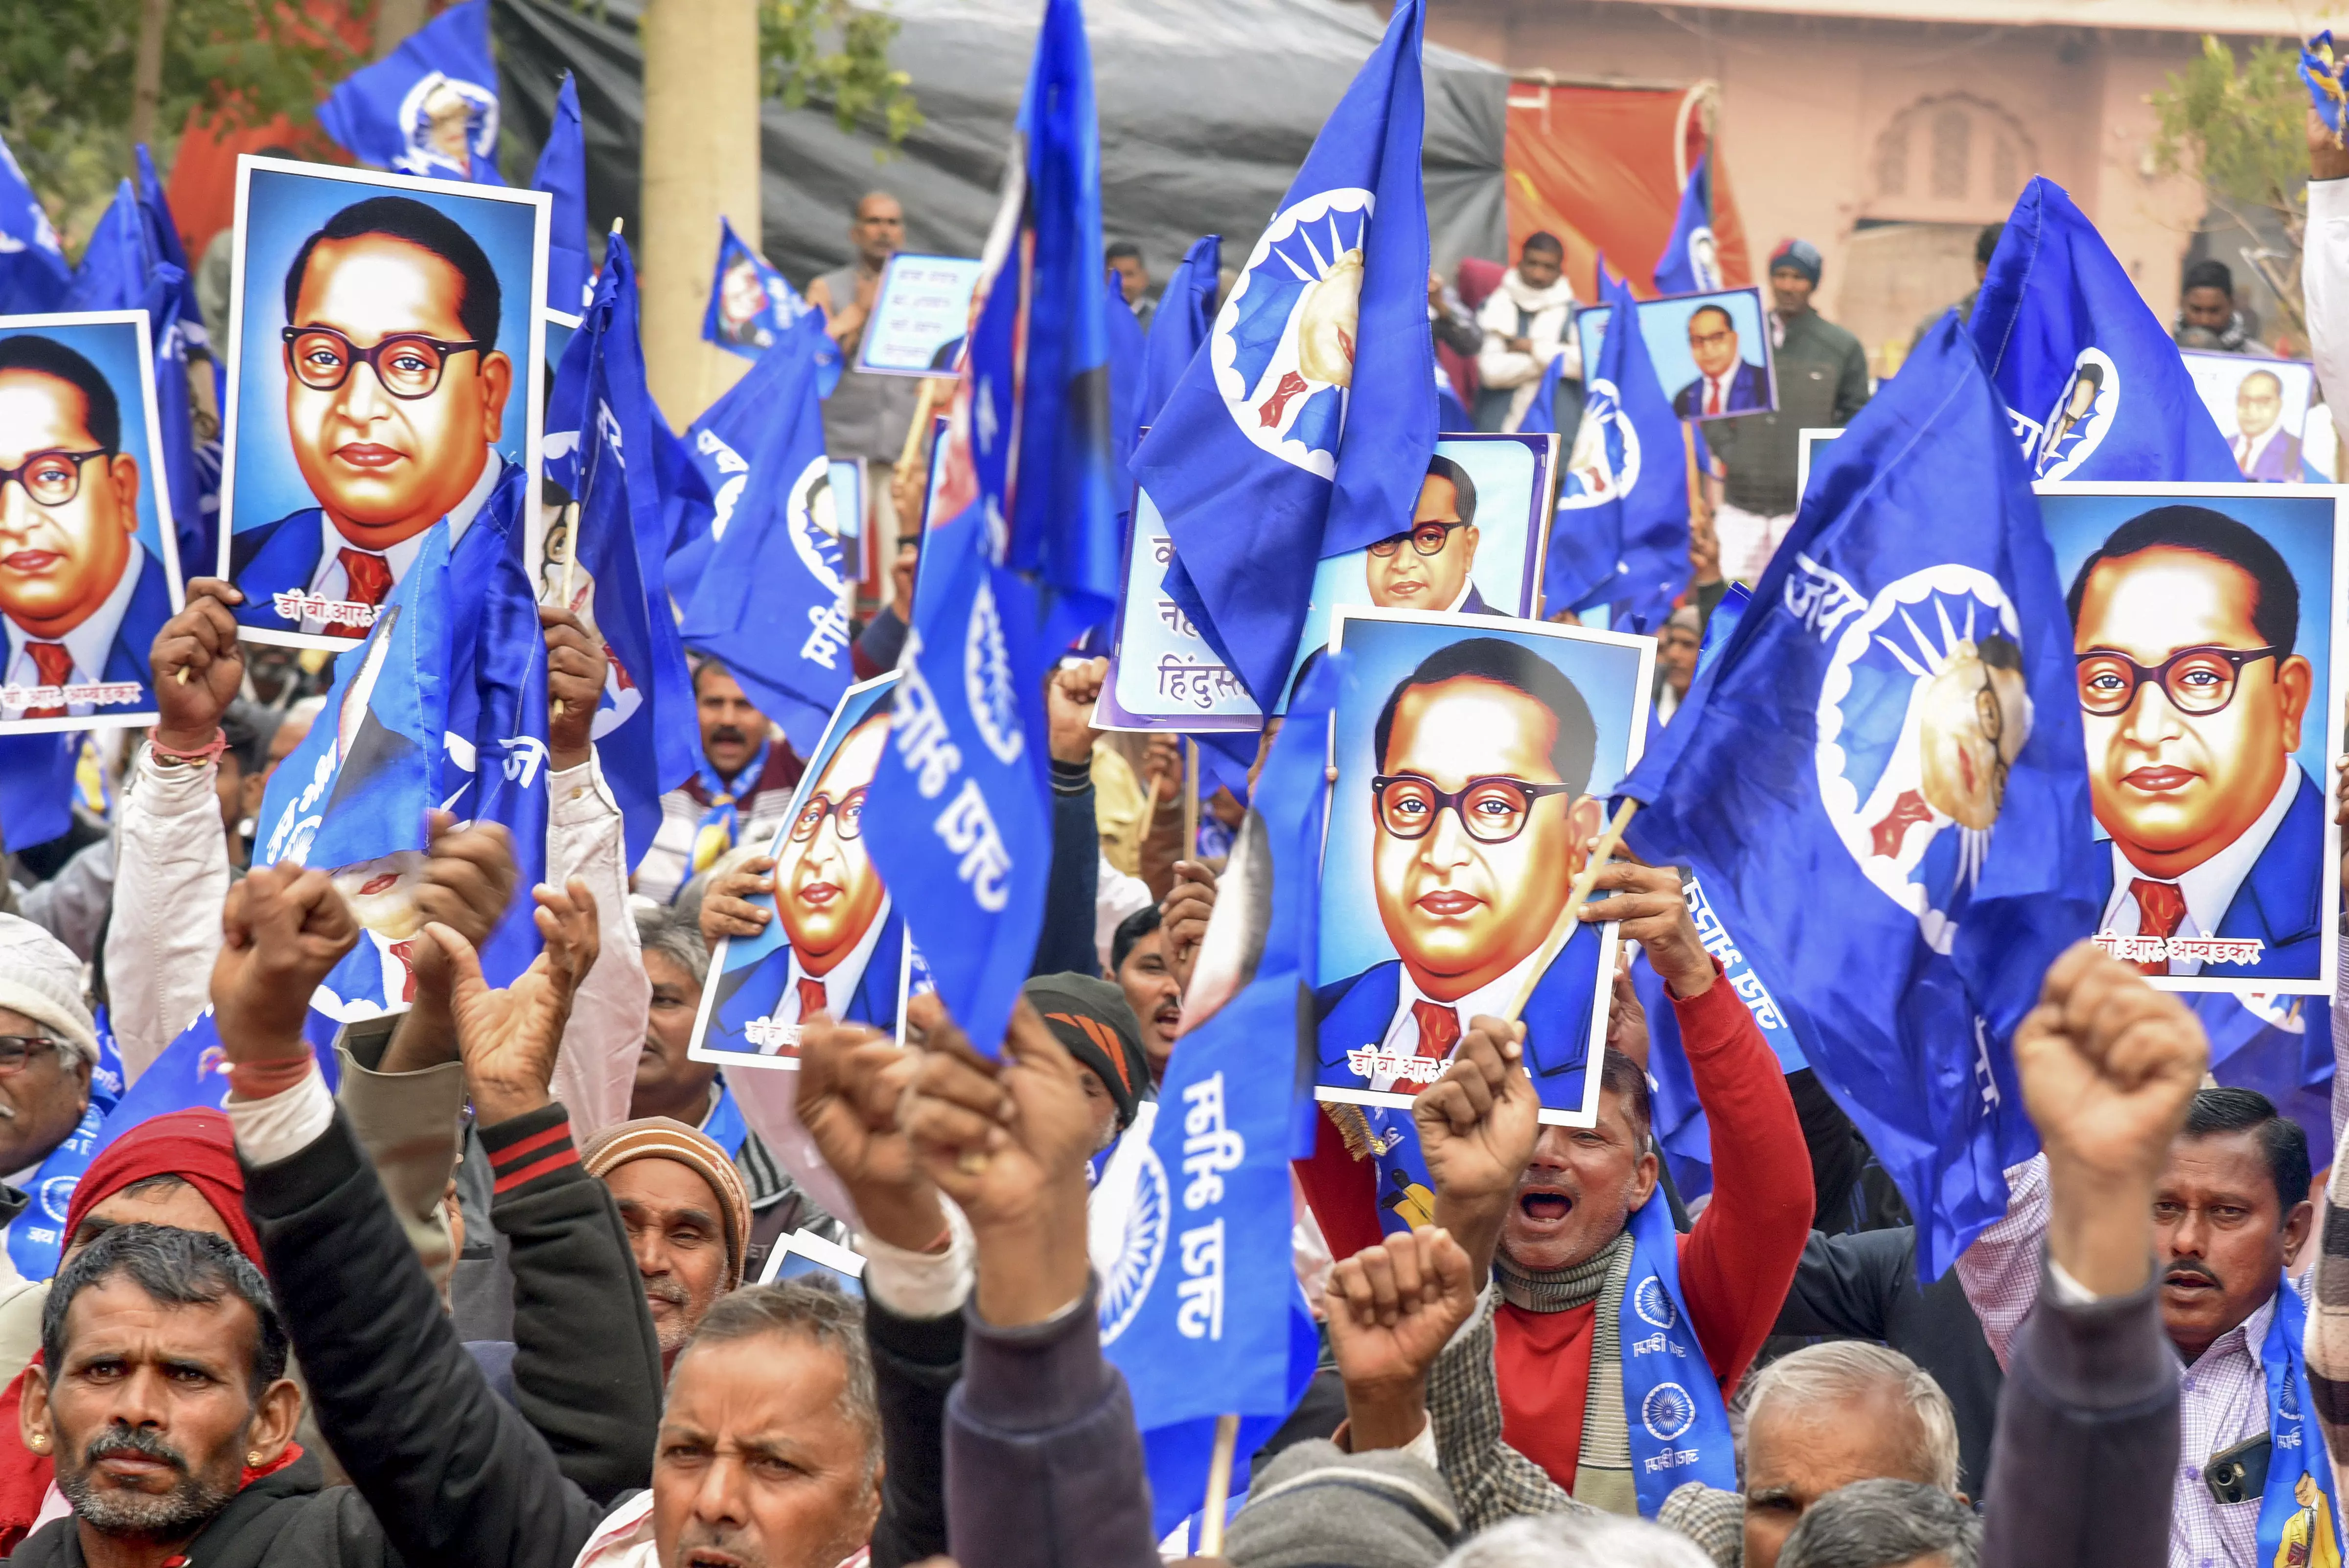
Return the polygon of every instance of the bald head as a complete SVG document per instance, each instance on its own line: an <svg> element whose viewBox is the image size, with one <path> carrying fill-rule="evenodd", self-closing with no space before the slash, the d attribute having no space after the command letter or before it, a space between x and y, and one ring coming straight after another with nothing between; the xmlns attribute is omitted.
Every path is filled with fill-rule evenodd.
<svg viewBox="0 0 2349 1568"><path fill-rule="evenodd" d="M855 207L849 236L863 265L876 270L904 245L904 222L902 206L893 195L873 190L861 198Z"/></svg>

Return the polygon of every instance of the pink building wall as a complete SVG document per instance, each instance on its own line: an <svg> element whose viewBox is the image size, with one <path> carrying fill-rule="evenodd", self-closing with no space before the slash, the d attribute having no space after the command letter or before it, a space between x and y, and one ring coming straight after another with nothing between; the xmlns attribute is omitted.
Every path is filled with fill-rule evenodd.
<svg viewBox="0 0 2349 1568"><path fill-rule="evenodd" d="M1430 36L1518 73L1654 83L1714 79L1721 85L1721 148L1760 264L1769 246L1790 234L1813 240L1826 258L1819 307L1859 333L1880 370L1891 368L1915 325L1971 288L1972 231L2002 216L2033 171L2061 183L2097 224L2158 316L2174 315L2181 262L2205 203L2194 182L2154 173L2155 114L2146 99L2201 47L2196 32L1793 15L1699 4L1661 6L1612 0L1439 0L1430 7ZM2267 320L2275 314L2239 265L2239 286ZM1904 13L1927 16L1949 7L1920 0Z"/></svg>

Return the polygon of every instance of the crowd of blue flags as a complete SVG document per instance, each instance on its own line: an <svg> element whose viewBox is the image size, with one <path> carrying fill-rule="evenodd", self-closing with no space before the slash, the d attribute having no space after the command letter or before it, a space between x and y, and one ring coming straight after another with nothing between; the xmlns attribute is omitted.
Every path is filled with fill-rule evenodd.
<svg viewBox="0 0 2349 1568"><path fill-rule="evenodd" d="M1120 1269L1102 1283L1102 1341L1132 1388L1163 1533L1201 1507L1218 1418L1237 1416L1245 1457L1293 1409L1317 1362L1313 1326L1290 1268L1289 1161L1311 1151L1316 1113L1288 1041L1312 979L1325 773L1342 654L1288 691L1317 562L1392 536L1412 514L1444 415L1425 306L1430 249L1422 179L1423 0L1402 0L1250 251L1203 235L1174 269L1146 336L1102 265L1102 171L1091 59L1080 0L1046 0L944 452L886 746L867 808L893 829L867 839L936 990L975 1042L1002 1040L1040 929L1053 836L1048 687L1064 654L1097 645L1116 607L1135 484L1148 486L1175 545L1165 590L1265 710L1288 703L1248 817L1273 877L1260 952L1238 993L1188 1033L1168 1072ZM2094 843L2068 622L2033 485L2036 480L2235 481L2240 474L2161 321L2065 192L2035 177L2007 223L1970 321L1945 317L1816 462L1792 532L1754 587L1715 610L1693 686L1619 792L1640 806L1626 838L1644 859L1682 866L1702 931L1788 1072L1809 1066L1859 1127L1917 1217L1919 1272L1932 1278L2007 1207L2004 1170L2034 1151L2010 1044L2054 956L2093 929ZM844 370L823 315L725 224L702 337L752 361L735 387L676 435L647 388L636 275L624 238L591 244L582 109L566 76L532 181L555 198L545 308L577 317L547 390L543 481L512 473L458 537L438 524L365 639L337 655L325 713L268 782L254 853L336 871L370 932L313 998L312 1040L408 1000L415 930L402 906L435 810L508 827L526 888L545 876L550 763L542 601L573 608L610 653L592 732L634 866L700 757L688 652L718 658L805 755L852 681L857 498L833 493L823 410ZM1580 425L1555 431L1553 359L1522 428L1559 437L1559 504L1547 545L1543 599L1626 630L1653 631L1690 586L1689 441L1638 331L1612 330L1585 369ZM138 308L150 316L168 489L182 564L216 559L217 456L196 441L190 363L220 374L183 245L145 148L72 266L23 173L0 146L0 314ZM498 105L486 0L464 0L328 95L320 124L357 159L419 175L497 183ZM2329 1126L2330 1019L2320 1005L2199 998L2217 1073ZM225 1093L208 1014L39 1173L65 1185L125 1126ZM1999 709L1986 808L1904 770L1904 739L1946 680ZM21 850L67 830L80 736L0 736L0 847ZM1659 1143L1685 1198L1709 1185L1710 1137L1661 986L1640 960ZM1718 288L1709 154L1694 163L1652 284L1666 295ZM517 976L539 948L526 897L482 946L492 984ZM747 333L719 310L730 279L752 276L765 303ZM1243 791L1252 736L1226 737L1208 771ZM2337 132L2340 71L2328 54L2302 68ZM1600 265L1602 302L1628 324L1633 290ZM20 1270L55 1262L40 1242L11 1240ZM533 520L550 539L537 579L524 548ZM1226 254L1243 263L1216 314Z"/></svg>

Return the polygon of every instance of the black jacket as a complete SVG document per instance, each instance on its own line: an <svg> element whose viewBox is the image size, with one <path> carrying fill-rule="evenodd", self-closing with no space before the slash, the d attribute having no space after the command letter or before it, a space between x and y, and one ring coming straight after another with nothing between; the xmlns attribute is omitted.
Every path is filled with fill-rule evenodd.
<svg viewBox="0 0 2349 1568"><path fill-rule="evenodd" d="M947 1398L962 1375L965 1322L959 1313L937 1319L908 1319L893 1314L866 1293L866 1334L874 1364L885 1464L882 1511L872 1537L872 1568L901 1568L947 1552L944 1444Z"/></svg>
<svg viewBox="0 0 2349 1568"><path fill-rule="evenodd" d="M205 1568L569 1568L616 1494L647 1484L662 1394L660 1356L625 1231L606 1189L580 1168L558 1105L482 1131L493 1168L511 1148L529 1176L498 1195L491 1218L513 1248L516 1408L497 1397L464 1349L341 1114L317 1141L283 1162L247 1169L246 1206L261 1234L269 1273L310 1386L321 1430L350 1470L356 1488L320 1489L320 1470L309 1457L247 1488L190 1545L189 1559ZM35 1532L10 1562L47 1568L82 1563L77 1523L68 1517ZM549 1132L554 1142L521 1147Z"/></svg>

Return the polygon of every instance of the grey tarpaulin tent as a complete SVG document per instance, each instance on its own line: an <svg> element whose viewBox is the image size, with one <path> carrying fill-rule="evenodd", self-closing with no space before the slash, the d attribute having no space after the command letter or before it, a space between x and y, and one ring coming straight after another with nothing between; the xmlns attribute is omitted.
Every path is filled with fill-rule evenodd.
<svg viewBox="0 0 2349 1568"><path fill-rule="evenodd" d="M1326 118L1381 34L1383 22L1366 6L1336 0L1089 0L1085 6L1101 120L1106 234L1139 243L1158 279L1202 232L1224 234L1228 265L1253 244ZM903 26L892 59L910 75L926 123L889 163L875 165L875 137L842 134L825 108L762 110L762 245L770 259L798 284L847 260L847 212L864 191L884 186L905 202L911 248L976 255L988 226L1040 13L1040 0L887 0ZM570 0L495 0L493 12L507 119L533 149L543 138L562 71L576 73L587 132L591 211L599 230L618 215L636 231L643 88L634 28L641 0L574 6ZM1425 172L1435 264L1447 272L1463 254L1501 257L1506 244L1502 162L1505 74L1490 64L1431 45L1426 53Z"/></svg>

